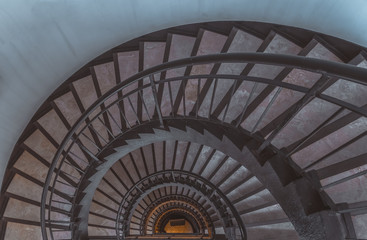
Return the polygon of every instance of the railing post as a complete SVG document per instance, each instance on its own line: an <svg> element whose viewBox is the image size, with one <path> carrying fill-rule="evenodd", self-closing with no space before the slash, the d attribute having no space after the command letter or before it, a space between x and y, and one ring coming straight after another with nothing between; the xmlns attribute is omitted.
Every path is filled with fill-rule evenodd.
<svg viewBox="0 0 367 240"><path fill-rule="evenodd" d="M155 103L156 110L158 115L161 126L164 126L162 115L158 100L157 96L157 92L154 79L154 75L152 74L150 74L149 77L150 78L150 82L152 90Z"/></svg>

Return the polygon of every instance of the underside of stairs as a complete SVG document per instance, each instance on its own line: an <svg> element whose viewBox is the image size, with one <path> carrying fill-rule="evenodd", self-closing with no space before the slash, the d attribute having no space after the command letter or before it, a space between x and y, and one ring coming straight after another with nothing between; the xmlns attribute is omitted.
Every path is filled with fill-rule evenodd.
<svg viewBox="0 0 367 240"><path fill-rule="evenodd" d="M290 239L346 239L367 240L367 55L365 49L348 42L305 30L263 23L245 22L213 22L181 26L145 35L110 50L88 63L56 89L39 109L19 139L9 162L1 191L0 206L0 240L29 239L223 239L231 240ZM166 233L165 227L178 218L190 226L190 233Z"/></svg>

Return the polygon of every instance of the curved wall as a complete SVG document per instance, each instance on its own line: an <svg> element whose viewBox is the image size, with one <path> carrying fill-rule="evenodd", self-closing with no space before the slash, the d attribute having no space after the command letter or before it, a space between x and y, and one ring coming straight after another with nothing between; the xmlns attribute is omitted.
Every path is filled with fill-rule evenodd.
<svg viewBox="0 0 367 240"><path fill-rule="evenodd" d="M367 2L362 0L343 1L339 0L310 0L306 1L296 0L284 0L280 1L268 0L188 0L184 1L172 0L153 1L149 0L110 0L106 1L98 0L18 0L8 1L2 0L0 4L0 164L0 183L1 183L7 162L14 146L21 133L37 109L52 91L82 66L100 54L122 43L142 35L158 30L180 25L198 22L234 20L267 22L298 27L315 31L345 39L363 46L367 46L367 13Z"/></svg>

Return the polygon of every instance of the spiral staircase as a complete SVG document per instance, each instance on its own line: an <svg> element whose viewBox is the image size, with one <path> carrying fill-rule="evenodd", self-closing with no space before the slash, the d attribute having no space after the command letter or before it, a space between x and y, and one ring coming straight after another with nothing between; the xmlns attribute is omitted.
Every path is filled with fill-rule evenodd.
<svg viewBox="0 0 367 240"><path fill-rule="evenodd" d="M44 103L36 113L14 148L2 186L0 209L0 239L247 239L367 239L367 136L367 79L367 54L363 48L341 40L304 30L262 23L238 22L218 22L183 26L155 32L123 44L94 59L62 84ZM166 233L161 229L177 215L192 225L191 234Z"/></svg>

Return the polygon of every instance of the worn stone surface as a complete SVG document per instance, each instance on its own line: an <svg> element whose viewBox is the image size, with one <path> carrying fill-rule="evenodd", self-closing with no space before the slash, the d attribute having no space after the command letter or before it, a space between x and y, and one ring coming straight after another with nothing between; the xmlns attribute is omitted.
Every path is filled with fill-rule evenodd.
<svg viewBox="0 0 367 240"><path fill-rule="evenodd" d="M63 114L70 125L72 125L77 121L81 114L76 102L71 92L69 92L54 100L55 103Z"/></svg>
<svg viewBox="0 0 367 240"><path fill-rule="evenodd" d="M4 215L6 217L13 218L17 218L32 221L39 222L40 216L40 208L37 206L21 201L11 198L10 199L7 205Z"/></svg>
<svg viewBox="0 0 367 240"><path fill-rule="evenodd" d="M271 240L282 239L296 240L300 239L297 234L297 233L292 230L292 228L291 224L287 223L283 224L278 224L260 227L249 228L247 231L248 240L256 240L267 239Z"/></svg>
<svg viewBox="0 0 367 240"><path fill-rule="evenodd" d="M183 58L186 58L190 56L195 42L195 38L176 34L172 34L172 39L168 60L171 61ZM172 109L171 105L171 101L173 102L177 95L180 85L180 81L172 81L169 83L164 83L164 88L162 98L161 109L163 116L167 116L171 113ZM166 74L166 79L184 75L185 68L175 68L167 71ZM170 96L169 85L171 86L171 90L172 100Z"/></svg>
<svg viewBox="0 0 367 240"><path fill-rule="evenodd" d="M25 197L25 198L39 202L40 200L43 188L36 184L32 182L17 174L14 177L7 190L7 192L20 196ZM11 205L7 204L9 205L7 206L11 208Z"/></svg>
<svg viewBox="0 0 367 240"><path fill-rule="evenodd" d="M365 175L361 175L363 176L357 177L349 181L346 181L342 183L335 186L330 187L325 190L333 200L333 201L337 203L350 202L348 203L360 202L364 201L367 197L367 178Z"/></svg>
<svg viewBox="0 0 367 240"><path fill-rule="evenodd" d="M263 127L272 120L278 116L288 108L302 98L304 94L299 92L283 88L275 99L271 107L258 126L257 129L261 129ZM311 88L314 84L321 76L321 74L315 73L309 71L298 69L293 69L285 78L283 81L293 84L306 87ZM337 57L330 51L318 42L306 56L307 57L325 60L340 62L341 60ZM254 130L250 127L254 125L270 102L274 95L277 90L275 88L272 92L246 120L244 127L249 130Z"/></svg>
<svg viewBox="0 0 367 240"><path fill-rule="evenodd" d="M198 50L196 56L211 54L222 52L221 51L227 38L226 36L209 31L204 31ZM185 103L186 113L187 114L194 109L192 109L195 103L197 98L198 84L198 80L193 79L188 81L185 90L186 99ZM204 65L197 65L193 66L190 75L209 74L214 64L206 64ZM202 89L207 79L201 79L200 90ZM181 105L178 111L179 114L183 114L183 106Z"/></svg>
<svg viewBox="0 0 367 240"><path fill-rule="evenodd" d="M113 229L103 228L99 227L101 228L93 227L88 227L88 231L91 235L96 236L112 236L116 234L116 231Z"/></svg>
<svg viewBox="0 0 367 240"><path fill-rule="evenodd" d="M220 181L229 175L233 169L235 169L238 165L238 163L234 160L231 158L229 158L221 167L218 171L213 177L210 181L217 185L219 181Z"/></svg>
<svg viewBox="0 0 367 240"><path fill-rule="evenodd" d="M323 122L335 112L339 108L335 105L320 99L316 98L309 103L297 113L297 114L280 132L274 139L272 142L276 147L280 148L285 147L294 142L306 136L310 133L319 125Z"/></svg>
<svg viewBox="0 0 367 240"><path fill-rule="evenodd" d="M60 118L59 118L54 110L52 110L46 114L41 118L38 121L43 128L49 133L56 142L61 143L63 139L67 133L67 130L65 126L62 122Z"/></svg>
<svg viewBox="0 0 367 240"><path fill-rule="evenodd" d="M35 226L23 224L9 222L8 224L7 222L7 228L5 234L5 240L24 239L34 240L38 240L42 238L41 232L41 228L39 226Z"/></svg>
<svg viewBox="0 0 367 240"><path fill-rule="evenodd" d="M48 172L48 168L38 160L29 153L26 150L19 158L15 164L14 163L14 167L34 178L38 180L43 182L44 181L46 177ZM33 167L29 167L29 165L31 166Z"/></svg>
<svg viewBox="0 0 367 240"><path fill-rule="evenodd" d="M97 216L91 214L89 217L88 221L90 224L94 224L102 226L113 227L115 226L115 222L108 219Z"/></svg>
<svg viewBox="0 0 367 240"><path fill-rule="evenodd" d="M355 226L357 237L358 238L362 239L367 237L367 215L365 214L362 215L354 216L352 218L353 223Z"/></svg>
<svg viewBox="0 0 367 240"><path fill-rule="evenodd" d="M282 209L278 204L262 209L246 214L243 217L245 224L258 223L260 223L270 221L276 219L287 219L287 216Z"/></svg>
<svg viewBox="0 0 367 240"><path fill-rule="evenodd" d="M129 52L126 52L118 53L118 57L120 76L122 82L129 77L130 77L137 73L139 69L139 52L137 51L133 51ZM137 94L130 95L130 97L132 103L132 107L129 103L128 99L124 98L123 104L124 102L125 115L129 123L129 124L134 125L136 121L137 120L133 110L133 108L136 112L137 108ZM138 86L137 82L127 86L122 90L122 94L127 94Z"/></svg>
<svg viewBox="0 0 367 240"><path fill-rule="evenodd" d="M229 53L242 52L255 52L261 44L262 40L252 35L240 30L238 30L227 52ZM230 79L218 79L217 87L214 94L213 109L215 109L225 94L231 87L234 81ZM224 63L219 66L218 74L230 74L237 75L241 73L244 68L247 64L245 63ZM209 94L207 94L203 101L202 106L199 110L200 116L208 116L209 112L209 106L211 102L211 97L213 90L214 85L213 84L209 90ZM246 42L246 44L242 43Z"/></svg>
<svg viewBox="0 0 367 240"><path fill-rule="evenodd" d="M241 166L238 170L233 173L220 187L220 188L224 193L225 189L229 189L234 185L241 182L241 178L247 178L250 174L250 173L245 167Z"/></svg>
<svg viewBox="0 0 367 240"><path fill-rule="evenodd" d="M36 130L30 137L25 140L25 144L36 152L47 161L51 162L56 151L56 149L48 139L38 130Z"/></svg>
<svg viewBox="0 0 367 240"><path fill-rule="evenodd" d="M292 157L295 161L298 164L302 167L313 162L310 159L316 160L324 156L328 153L339 147L362 133L367 130L367 123L366 118L362 117L345 126L324 138L294 154ZM316 168L322 167L338 162L344 158L353 157L365 152L363 148L357 148L362 145L358 144L358 146L347 149L343 149L344 152L337 153L327 159L319 164L318 164Z"/></svg>
<svg viewBox="0 0 367 240"><path fill-rule="evenodd" d="M163 57L165 52L166 44L165 42L145 42L144 45L144 50L143 69L145 70L157 65L161 64L163 61ZM149 87L143 90L142 94L143 100L145 104L147 109L146 110L143 106L143 120L147 120L153 116L154 112L156 109L155 105L155 101L153 97L152 89L153 88ZM145 78L143 82L144 82L144 86L146 84L150 84L150 80L149 78ZM159 75L156 75L155 80L159 80ZM156 86L156 89L158 89L158 86Z"/></svg>

